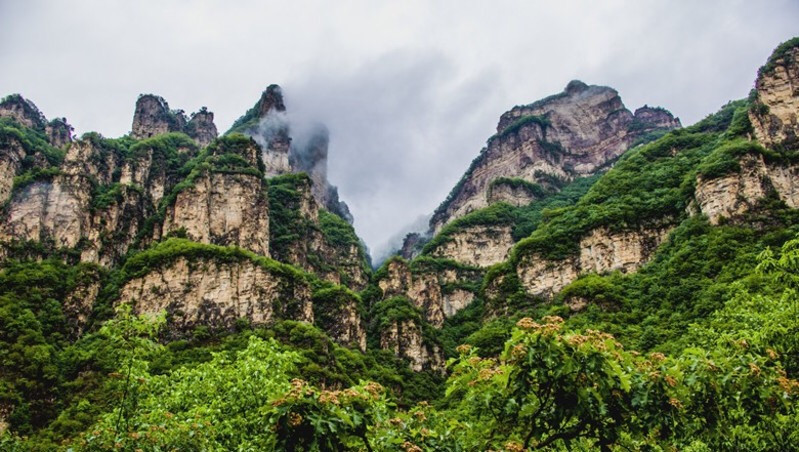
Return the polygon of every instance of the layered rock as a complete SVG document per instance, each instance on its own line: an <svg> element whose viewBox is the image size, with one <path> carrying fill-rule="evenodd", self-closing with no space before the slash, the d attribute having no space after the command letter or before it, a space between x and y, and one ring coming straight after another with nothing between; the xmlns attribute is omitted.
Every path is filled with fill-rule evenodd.
<svg viewBox="0 0 799 452"><path fill-rule="evenodd" d="M510 250L515 243L512 234L512 229L510 225L479 225L460 228L449 235L447 240L430 252L432 256L453 260L460 263L476 267L487 267L505 261L508 257Z"/></svg>
<svg viewBox="0 0 799 452"><path fill-rule="evenodd" d="M673 128L679 126L679 120L674 118L665 110L646 107L639 109L637 116L627 110L617 92L609 87L590 86L578 81L571 81L563 92L526 106L516 107L502 115L495 134L444 203L438 208L430 222L431 230L436 233L450 221L489 204L489 189L493 181L501 178L520 179L533 183L543 182L554 177L565 181L592 174L610 164L642 136L654 130Z"/></svg>
<svg viewBox="0 0 799 452"><path fill-rule="evenodd" d="M535 253L522 256L517 266L516 271L520 282L526 291L531 295L549 298L582 275L588 273L604 273L614 271L620 271L624 273L632 273L645 264L653 255L658 247L666 238L672 227L667 223L661 226L620 231L612 231L604 227L592 231L580 239L579 254L560 260L548 260Z"/></svg>
<svg viewBox="0 0 799 452"><path fill-rule="evenodd" d="M183 110L171 110L168 104L162 97L151 94L140 95L136 103L131 134L132 138L144 139L171 132L179 132L184 133L195 139L202 146L207 146L217 135L217 129L213 122L213 114L204 107L198 112L193 114L189 122Z"/></svg>
<svg viewBox="0 0 799 452"><path fill-rule="evenodd" d="M411 320L394 321L380 332L380 347L385 350L391 350L397 356L408 360L411 369L418 372L428 370L444 373L445 362L442 351L438 345L425 343L421 326Z"/></svg>
<svg viewBox="0 0 799 452"><path fill-rule="evenodd" d="M310 287L304 279L286 272L278 272L252 261L246 260L226 262L210 258L179 258L155 268L143 275L127 281L121 289L119 303L131 303L137 312L155 314L166 310L172 331L178 332L200 325L221 329L231 329L238 319L247 319L252 325L268 325L279 319L287 319L314 322Z"/></svg>
<svg viewBox="0 0 799 452"><path fill-rule="evenodd" d="M799 122L798 118L799 112L799 38L782 44L770 58L766 65L760 69L755 85L755 100L754 105L749 114L756 138L767 147L782 147L792 149L799 147Z"/></svg>
<svg viewBox="0 0 799 452"><path fill-rule="evenodd" d="M756 208L759 201L774 193L791 208L799 208L799 165L793 164L766 163L762 155L747 154L739 159L739 171L719 177L709 178L698 177L694 197L698 211L707 216L711 224L717 225L724 219L736 219Z"/></svg>
<svg viewBox="0 0 799 452"><path fill-rule="evenodd" d="M417 261L417 269L412 269L408 262L401 259L394 259L385 264L385 275L379 278L377 283L383 294L383 299L399 296L406 297L417 308L421 311L424 319L434 327L442 327L446 317L450 317L470 304L475 299L475 286L483 275L477 270L460 268L452 265L438 265L434 264L427 266Z"/></svg>
<svg viewBox="0 0 799 452"><path fill-rule="evenodd" d="M208 168L194 177L190 184L176 195L174 202L166 208L161 237L177 233L197 242L221 245L236 245L264 256L269 256L269 204L264 181L259 172L237 172L228 170L221 173ZM226 141L211 148L209 161L214 161L214 157L223 157L231 153L245 160L251 168L258 167L259 150L255 143L250 140L242 146L225 145Z"/></svg>
<svg viewBox="0 0 799 452"><path fill-rule="evenodd" d="M527 183L519 183L511 179L497 179L490 184L487 194L487 204L492 204L502 202L515 206L525 206L542 197L544 193L540 186Z"/></svg>
<svg viewBox="0 0 799 452"><path fill-rule="evenodd" d="M71 125L67 124L66 118L57 118L49 121L45 128L45 133L48 138L49 143L54 147L59 148L63 148L72 142L72 134L74 130Z"/></svg>
<svg viewBox="0 0 799 452"><path fill-rule="evenodd" d="M0 240L6 247L29 241L40 242L52 251L76 250L82 261L110 266L118 262L138 239L145 220L154 214L161 199L177 183L176 176L169 171L168 156L161 151L145 145L134 154L126 157L109 147L97 135L89 135L85 139L73 142L56 172L45 173L16 192L8 203L3 223L0 227ZM4 153L0 159L0 169L4 169L0 187L8 187L9 178L23 151L15 147L13 152ZM185 159L191 155L187 149Z"/></svg>
<svg viewBox="0 0 799 452"><path fill-rule="evenodd" d="M21 143L15 138L4 139L0 144L0 203L4 203L10 196L12 191L14 178L19 174L23 167L23 162L27 154Z"/></svg>
<svg viewBox="0 0 799 452"><path fill-rule="evenodd" d="M340 344L366 351L366 333L359 306L361 301L354 293L340 286L322 289L314 293L313 301L314 316L316 324L323 328L334 340Z"/></svg>

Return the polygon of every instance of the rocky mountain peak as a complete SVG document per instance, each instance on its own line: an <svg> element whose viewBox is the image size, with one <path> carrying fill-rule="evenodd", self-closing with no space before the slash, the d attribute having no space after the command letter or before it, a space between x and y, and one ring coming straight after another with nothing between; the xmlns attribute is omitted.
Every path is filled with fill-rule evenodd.
<svg viewBox="0 0 799 452"><path fill-rule="evenodd" d="M180 132L185 133L193 138L202 146L209 144L217 135L216 127L213 122L213 114L204 107L199 112L192 114L191 121L188 120L183 110L171 110L168 103L161 97L153 94L141 94L137 100L133 119L131 137L139 139L149 138L154 136L171 132Z"/></svg>
<svg viewBox="0 0 799 452"><path fill-rule="evenodd" d="M259 113L259 117L264 117L271 111L284 112L286 109L283 99L282 90L280 86L276 84L270 84L262 94L260 99L257 105L257 109Z"/></svg>
<svg viewBox="0 0 799 452"><path fill-rule="evenodd" d="M679 119L674 117L671 112L661 107L652 107L645 105L635 110L634 115L634 120L638 122L642 128L657 129L671 129L681 127L681 123Z"/></svg>
<svg viewBox="0 0 799 452"><path fill-rule="evenodd" d="M214 123L214 116L213 112L208 111L206 107L202 107L200 111L192 114L187 126L187 134L198 142L203 147L208 145L212 140L218 136L217 128Z"/></svg>
<svg viewBox="0 0 799 452"><path fill-rule="evenodd" d="M681 125L666 109L644 106L633 113L627 109L617 91L607 86L590 85L574 79L559 93L526 105L514 107L500 117L495 135L489 138L487 146L478 156L445 201L436 211L431 220L431 231L438 233L446 223L498 200L521 206L535 200L534 190L496 190L501 196L491 196L497 181L509 180L515 188L527 184L546 186L554 179L567 182L577 177L588 176L608 167L634 143L652 131L673 129Z"/></svg>
<svg viewBox="0 0 799 452"><path fill-rule="evenodd" d="M25 98L19 94L13 94L4 98L0 103L0 117L10 117L23 126L41 130L45 129L46 123L46 118L36 106L33 102Z"/></svg>
<svg viewBox="0 0 799 452"><path fill-rule="evenodd" d="M589 88L587 84L579 80L571 80L567 85L564 91L569 94L577 93L585 90Z"/></svg>

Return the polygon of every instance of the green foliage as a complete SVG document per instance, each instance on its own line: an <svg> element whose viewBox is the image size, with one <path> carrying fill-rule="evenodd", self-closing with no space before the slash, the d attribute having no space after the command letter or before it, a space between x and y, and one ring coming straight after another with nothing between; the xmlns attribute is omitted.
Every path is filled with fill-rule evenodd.
<svg viewBox="0 0 799 452"><path fill-rule="evenodd" d="M574 204L589 188L600 177L598 175L585 178L578 178L567 185L560 191L548 194L526 206L515 207L505 203L495 203L485 208L474 211L449 223L423 247L422 254L430 254L439 247L452 240L453 236L463 229L475 226L511 226L514 240L517 241L530 235L541 222L543 218L542 213L548 209L563 207ZM540 186L520 179L499 179L494 182L505 180L520 184L528 184L536 187L541 190Z"/></svg>
<svg viewBox="0 0 799 452"><path fill-rule="evenodd" d="M765 65L758 70L758 77L759 77L773 73L776 68L776 63L780 60L784 60L790 57L792 51L799 46L799 37L795 37L782 43L775 49L767 61ZM792 61L785 61L785 64L790 64Z"/></svg>
<svg viewBox="0 0 799 452"><path fill-rule="evenodd" d="M702 162L697 168L697 174L706 180L723 177L728 174L740 171L740 158L747 154L760 155L766 152L764 148L757 143L743 139L739 139L724 144L718 147L706 158Z"/></svg>
<svg viewBox="0 0 799 452"><path fill-rule="evenodd" d="M547 117L535 115L525 115L521 116L505 128L495 136L503 138L516 133L522 128L528 125L533 124L538 125L541 129L545 136L546 129L551 126L551 123Z"/></svg>
<svg viewBox="0 0 799 452"><path fill-rule="evenodd" d="M585 195L572 207L553 209L542 212L544 221L528 238L521 241L513 251L512 260L534 253L548 259L560 260L578 252L579 241L575 239L581 237L589 231L603 226L613 230L623 230L665 221L672 221L683 217L690 196L683 182L693 176L692 171L700 161L716 147L717 135L702 133L691 133L681 130L669 133L660 140L632 150L621 159L615 167L594 183Z"/></svg>

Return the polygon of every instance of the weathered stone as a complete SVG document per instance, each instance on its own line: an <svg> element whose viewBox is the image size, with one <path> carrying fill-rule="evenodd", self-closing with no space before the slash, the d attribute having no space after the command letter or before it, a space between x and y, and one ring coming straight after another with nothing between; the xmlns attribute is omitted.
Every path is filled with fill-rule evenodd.
<svg viewBox="0 0 799 452"><path fill-rule="evenodd" d="M529 294L549 298L556 294L582 274L589 273L604 273L612 271L621 271L625 273L635 272L653 256L657 248L666 238L672 227L667 224L662 226L615 232L603 227L593 230L579 241L579 254L560 260L547 260L536 254L529 254L522 257L517 267L517 274L522 285Z"/></svg>
<svg viewBox="0 0 799 452"><path fill-rule="evenodd" d="M218 135L217 129L214 123L214 114L203 107L199 112L193 113L186 127L187 134L196 140L198 144L202 147L209 145Z"/></svg>
<svg viewBox="0 0 799 452"><path fill-rule="evenodd" d="M279 319L289 319L313 323L313 315L310 287L305 282L271 272L255 263L246 260L232 263L221 263L211 259L193 259L179 258L173 262L154 269L145 275L126 282L122 288L119 303L131 303L137 312L154 314L164 311L168 312L172 330L177 332L199 325L220 329L231 329L238 319L247 319L254 325L268 325Z"/></svg>
<svg viewBox="0 0 799 452"><path fill-rule="evenodd" d="M489 226L479 225L461 228L451 234L446 241L431 252L431 256L450 259L463 264L478 267L488 267L506 260L510 250L515 243L512 236L511 225L499 225Z"/></svg>
<svg viewBox="0 0 799 452"><path fill-rule="evenodd" d="M444 319L453 315L468 305L474 300L475 294L457 286L461 284L472 283L479 279L481 275L480 271L450 268L442 270L430 269L422 269L416 272L412 271L407 262L400 259L394 259L386 264L387 276L378 281L378 286L382 290L384 299L396 296L403 296L408 298L415 306L421 310L426 321L435 327L443 327Z"/></svg>
<svg viewBox="0 0 799 452"><path fill-rule="evenodd" d="M411 368L415 371L432 370L440 373L444 373L444 359L442 350L436 344L430 345L425 343L421 327L410 320L392 322L390 326L380 331L380 347L385 350L391 350L397 356L408 360Z"/></svg>
<svg viewBox="0 0 799 452"><path fill-rule="evenodd" d="M756 138L763 144L768 147L782 146L788 148L799 148L799 122L796 118L799 114L799 45L788 49L781 55L775 55L771 57L767 66L761 69L755 84L756 97L754 105L749 114Z"/></svg>
<svg viewBox="0 0 799 452"><path fill-rule="evenodd" d="M746 154L739 161L740 171L719 177L707 179L698 177L695 192L695 199L699 212L707 216L711 224L717 225L723 218L734 219L742 216L756 207L758 201L768 196L773 191L791 208L799 208L799 165L793 164L767 164L761 155Z"/></svg>
<svg viewBox="0 0 799 452"><path fill-rule="evenodd" d="M488 206L491 182L503 178L518 178L534 183L544 183L553 177L565 181L592 174L610 164L644 134L653 130L679 127L679 121L663 110L646 107L638 110L637 117L627 110L617 92L609 87L590 86L578 81L572 81L563 92L526 106L515 107L501 116L495 136L491 138L473 166L450 195L449 200L436 211L430 222L431 230L437 234L444 225L473 211Z"/></svg>

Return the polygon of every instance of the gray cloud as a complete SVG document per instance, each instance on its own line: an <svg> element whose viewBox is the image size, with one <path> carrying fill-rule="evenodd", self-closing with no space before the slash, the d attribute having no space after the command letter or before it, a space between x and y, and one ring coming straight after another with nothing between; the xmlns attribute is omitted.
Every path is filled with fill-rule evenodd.
<svg viewBox="0 0 799 452"><path fill-rule="evenodd" d="M616 87L629 109L645 104L666 106L688 124L712 112L728 100L744 97L752 86L756 71L777 44L795 35L799 4L792 0L748 1L620 1L528 2L505 0L490 2L457 0L439 1L372 2L367 0L271 2L250 0L181 2L100 0L67 1L0 1L0 94L19 92L35 101L48 117L66 116L80 133L95 129L110 137L128 132L137 94L150 91L166 98L172 107L194 111L206 104L214 113L220 130L224 130L255 101L269 82L283 85L289 115L304 123L322 122L330 129L329 176L353 211L356 229L373 249L380 249L393 234L436 207L479 151L504 110L560 91L571 78Z"/></svg>

